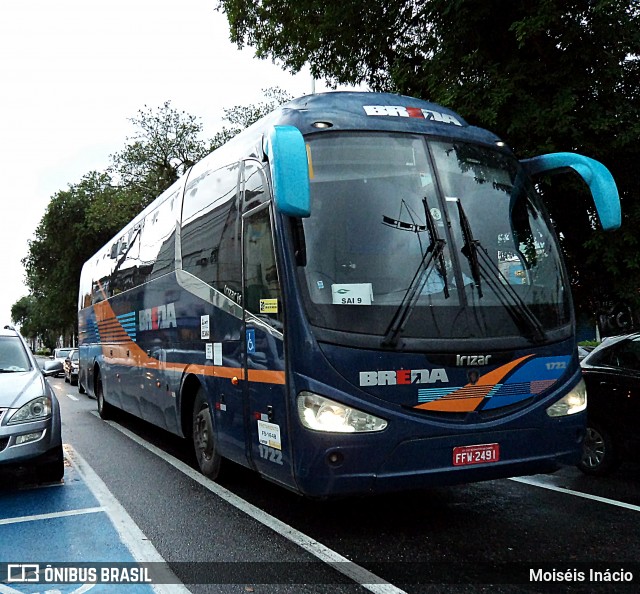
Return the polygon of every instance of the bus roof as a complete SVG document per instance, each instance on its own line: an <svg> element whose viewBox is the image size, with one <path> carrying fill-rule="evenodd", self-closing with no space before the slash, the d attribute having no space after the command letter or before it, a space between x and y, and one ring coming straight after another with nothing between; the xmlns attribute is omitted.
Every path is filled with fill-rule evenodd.
<svg viewBox="0 0 640 594"><path fill-rule="evenodd" d="M496 135L486 130L469 125L459 114L447 108L434 103L411 97L389 93L355 92L336 91L300 97L280 106L273 114L275 120L268 123L280 125L292 125L298 128L303 135L324 130L393 131L458 137L480 142L493 144L500 140Z"/></svg>

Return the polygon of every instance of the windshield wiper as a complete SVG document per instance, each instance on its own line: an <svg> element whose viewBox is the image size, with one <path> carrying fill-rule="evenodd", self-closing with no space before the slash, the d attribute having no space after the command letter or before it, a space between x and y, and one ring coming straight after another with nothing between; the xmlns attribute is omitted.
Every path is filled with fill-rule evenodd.
<svg viewBox="0 0 640 594"><path fill-rule="evenodd" d="M430 244L425 252L404 296L387 329L381 345L385 347L392 347L396 345L399 336L405 326L406 322L414 308L422 290L432 271L436 267L443 278L445 297L449 296L448 286L444 264L443 254L446 241L440 238L437 232L435 223L424 198L423 202L427 224L431 239Z"/></svg>
<svg viewBox="0 0 640 594"><path fill-rule="evenodd" d="M482 298L481 278L483 274L486 281L519 328L535 342L543 342L546 338L543 326L497 266L489 257L480 242L473 236L469 222L460 200L456 198L461 226L465 242L462 252L468 260L479 297Z"/></svg>
<svg viewBox="0 0 640 594"><path fill-rule="evenodd" d="M457 205L462 233L465 243L461 251L469 262L473 278L474 283L478 291L479 298L483 298L480 269L478 258L478 254L480 246L479 241L474 238L468 219L459 198L455 198Z"/></svg>
<svg viewBox="0 0 640 594"><path fill-rule="evenodd" d="M426 197L422 199L428 230L432 239L432 243L434 242L444 241L439 236L434 219L429 209ZM440 249L437 259L437 270L441 277L444 285L443 290L445 299L449 298L448 278L447 278L445 261L444 256L444 249ZM441 248L444 248L445 242Z"/></svg>

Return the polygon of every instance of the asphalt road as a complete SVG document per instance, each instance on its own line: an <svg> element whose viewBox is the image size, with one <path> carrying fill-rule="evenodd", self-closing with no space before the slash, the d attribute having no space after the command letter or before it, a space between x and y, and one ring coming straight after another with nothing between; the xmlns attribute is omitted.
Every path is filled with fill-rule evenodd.
<svg viewBox="0 0 640 594"><path fill-rule="evenodd" d="M568 467L553 475L504 480L390 495L323 502L305 500L236 465L227 464L217 484L203 478L194 470L189 444L125 414L108 423L97 417L95 402L60 379L52 379L62 410L63 436L70 462L63 489L74 482L76 473L95 478L102 484L102 508L117 507L134 526L139 539L151 547L133 550L139 560L164 560L190 592L383 592L546 592L636 592L640 583L640 467L627 465L607 479L594 479ZM21 495L30 489L28 476L23 478L19 492L14 485L0 489L0 506L4 499ZM164 591L179 592L179 585L166 585ZM83 538L90 542L96 538L88 529ZM624 581L601 581L618 577Z"/></svg>

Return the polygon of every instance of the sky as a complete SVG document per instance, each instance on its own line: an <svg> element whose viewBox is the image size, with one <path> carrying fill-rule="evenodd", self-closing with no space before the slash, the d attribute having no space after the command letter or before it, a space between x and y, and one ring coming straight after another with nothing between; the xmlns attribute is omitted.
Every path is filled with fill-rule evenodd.
<svg viewBox="0 0 640 594"><path fill-rule="evenodd" d="M1 0L0 5L0 170L3 190L0 199L0 249L3 271L0 287L0 324L11 323L10 306L27 293L21 261L28 253L29 244L52 196L78 182L91 170L104 171L110 163L110 155L122 150L135 131L130 121L144 107L156 108L171 100L172 107L198 117L204 126L203 138L211 138L222 125L223 109L263 101L262 89L277 86L296 96L312 93L313 85L308 69L294 76L268 60L257 60L251 47L240 50L229 41L229 26L224 14L215 10L217 0ZM315 82L316 93L328 89L322 81Z"/></svg>

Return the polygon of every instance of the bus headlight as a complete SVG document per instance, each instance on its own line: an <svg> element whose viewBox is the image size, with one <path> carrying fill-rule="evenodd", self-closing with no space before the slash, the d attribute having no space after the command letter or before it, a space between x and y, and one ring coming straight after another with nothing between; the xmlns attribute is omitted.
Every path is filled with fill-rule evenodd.
<svg viewBox="0 0 640 594"><path fill-rule="evenodd" d="M298 414L303 425L309 429L327 432L351 433L383 431L387 426L387 421L370 414L310 392L304 391L298 395Z"/></svg>
<svg viewBox="0 0 640 594"><path fill-rule="evenodd" d="M551 417L559 417L578 413L585 410L587 406L587 394L585 382L581 379L579 383L567 394L548 408L546 412Z"/></svg>

